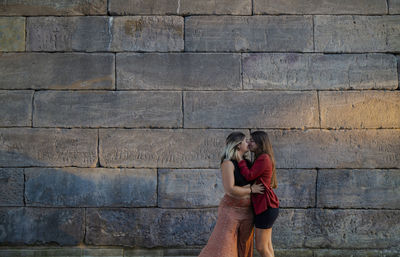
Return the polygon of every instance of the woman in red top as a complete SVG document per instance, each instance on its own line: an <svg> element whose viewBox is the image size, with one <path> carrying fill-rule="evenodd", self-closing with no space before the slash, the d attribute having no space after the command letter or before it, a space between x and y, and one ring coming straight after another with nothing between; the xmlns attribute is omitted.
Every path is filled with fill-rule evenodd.
<svg viewBox="0 0 400 257"><path fill-rule="evenodd" d="M272 230L272 226L279 214L279 201L272 188L277 188L274 154L267 133L263 131L256 131L251 134L248 146L250 151L255 154L255 160L250 170L247 166L243 156L237 156L241 173L248 181L253 180L257 183L262 183L265 187L264 193L260 194L252 193L251 197L253 208L255 213L255 217L254 221L256 229L256 248L262 257L274 257L274 252L271 239Z"/></svg>

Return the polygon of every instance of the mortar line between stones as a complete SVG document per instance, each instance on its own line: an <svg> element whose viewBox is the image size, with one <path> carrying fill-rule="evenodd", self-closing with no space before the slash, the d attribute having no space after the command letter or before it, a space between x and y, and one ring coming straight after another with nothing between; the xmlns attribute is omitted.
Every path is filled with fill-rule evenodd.
<svg viewBox="0 0 400 257"><path fill-rule="evenodd" d="M243 53L240 53L240 68L239 66L240 72L239 70L241 81L241 89L244 90L243 81L243 59L242 61L243 57Z"/></svg>
<svg viewBox="0 0 400 257"><path fill-rule="evenodd" d="M23 203L25 207L26 205L26 201L25 197L26 193L26 186L25 188L26 181L25 168L23 168L23 175L24 179L23 188Z"/></svg>
<svg viewBox="0 0 400 257"><path fill-rule="evenodd" d="M186 52L186 45L185 32L186 28L185 30L186 26L186 17L182 16L183 18L183 52Z"/></svg>
<svg viewBox="0 0 400 257"><path fill-rule="evenodd" d="M181 127L183 130L184 126L184 91L181 91L181 104L182 120L182 125Z"/></svg>
<svg viewBox="0 0 400 257"><path fill-rule="evenodd" d="M86 208L83 208L84 212L84 232L83 243L86 244L86 239L87 227L86 212Z"/></svg>
<svg viewBox="0 0 400 257"><path fill-rule="evenodd" d="M318 193L318 182L319 168L316 168L316 179L315 184L316 182L315 187L315 200L314 207L317 208L318 196L317 191Z"/></svg>
<svg viewBox="0 0 400 257"><path fill-rule="evenodd" d="M317 89L317 94L318 110L319 124L319 128L322 129L321 122L321 117L320 102L320 97L319 92Z"/></svg>
<svg viewBox="0 0 400 257"><path fill-rule="evenodd" d="M36 92L36 90L34 90L32 95L31 110L31 128L33 128L33 124L34 112L34 99Z"/></svg>
<svg viewBox="0 0 400 257"><path fill-rule="evenodd" d="M157 195L156 200L156 205L159 209L160 208L159 203L159 168L156 168L157 176L156 191Z"/></svg>
<svg viewBox="0 0 400 257"><path fill-rule="evenodd" d="M313 36L313 52L315 52L315 23L314 18L315 20L315 15L312 15L312 22Z"/></svg>
<svg viewBox="0 0 400 257"><path fill-rule="evenodd" d="M117 53L114 53L114 91L117 91L117 55L116 57Z"/></svg>
<svg viewBox="0 0 400 257"><path fill-rule="evenodd" d="M251 0L251 15L254 15L254 0Z"/></svg>
<svg viewBox="0 0 400 257"><path fill-rule="evenodd" d="M27 50L27 17L25 17L25 32L24 30L25 34L25 40L24 38L25 44L25 53Z"/></svg>
<svg viewBox="0 0 400 257"><path fill-rule="evenodd" d="M97 129L97 133L98 131L97 136L97 162L96 167L101 167L99 155L99 140L100 136L99 135L99 130L101 129Z"/></svg>
<svg viewBox="0 0 400 257"><path fill-rule="evenodd" d="M387 8L387 14L389 14L389 9L390 11L389 4L389 0L386 0Z"/></svg>

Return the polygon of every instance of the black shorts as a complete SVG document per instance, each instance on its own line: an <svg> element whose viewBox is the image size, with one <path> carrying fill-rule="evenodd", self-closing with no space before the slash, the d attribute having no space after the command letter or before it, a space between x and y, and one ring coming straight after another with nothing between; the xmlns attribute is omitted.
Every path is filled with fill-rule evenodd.
<svg viewBox="0 0 400 257"><path fill-rule="evenodd" d="M270 208L270 206L267 210L257 215L256 214L254 219L255 227L257 228L263 229L267 229L271 228L279 214L279 208Z"/></svg>

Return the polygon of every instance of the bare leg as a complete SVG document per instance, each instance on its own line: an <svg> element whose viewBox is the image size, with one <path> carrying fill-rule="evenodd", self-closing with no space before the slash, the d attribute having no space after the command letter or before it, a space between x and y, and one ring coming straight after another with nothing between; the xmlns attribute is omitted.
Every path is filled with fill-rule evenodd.
<svg viewBox="0 0 400 257"><path fill-rule="evenodd" d="M266 229L261 229L257 228L255 229L256 241L256 248L259 253L262 257L274 257L274 252L271 239L272 233L272 228Z"/></svg>

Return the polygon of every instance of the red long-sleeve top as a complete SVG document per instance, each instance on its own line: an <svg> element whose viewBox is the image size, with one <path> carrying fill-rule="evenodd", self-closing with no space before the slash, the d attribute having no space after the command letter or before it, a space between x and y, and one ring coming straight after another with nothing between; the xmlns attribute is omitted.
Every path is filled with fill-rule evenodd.
<svg viewBox="0 0 400 257"><path fill-rule="evenodd" d="M265 191L261 194L257 194L255 193L251 194L251 198L254 210L256 215L259 214L268 209L268 207L275 208L279 208L279 202L278 198L274 192L270 185L272 177L272 162L268 154L261 154L255 161L253 165L250 169L248 168L245 160L242 160L238 163L241 173L248 181L253 180L257 183L261 183L265 186Z"/></svg>

